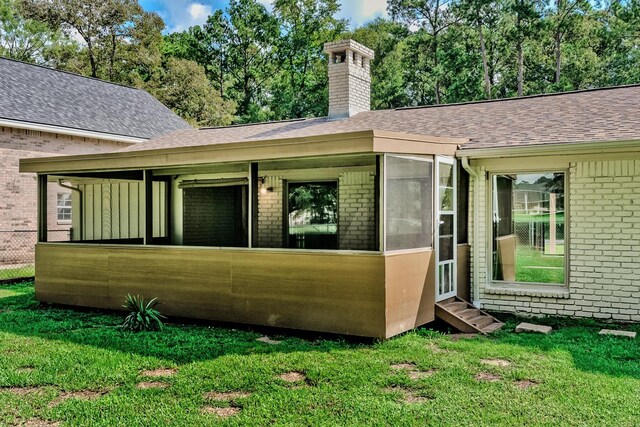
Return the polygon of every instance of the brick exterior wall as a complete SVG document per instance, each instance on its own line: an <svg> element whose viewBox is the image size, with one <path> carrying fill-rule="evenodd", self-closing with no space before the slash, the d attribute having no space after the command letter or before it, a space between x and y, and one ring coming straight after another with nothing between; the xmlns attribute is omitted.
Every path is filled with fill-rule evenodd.
<svg viewBox="0 0 640 427"><path fill-rule="evenodd" d="M19 174L19 159L24 158L104 152L125 148L128 144L118 142L77 137L5 127L0 127L0 265L33 263L33 248L37 223L37 186L35 174ZM70 223L58 224L56 208L58 191L67 192L68 190L60 188L54 182L48 185L48 229L62 231L49 233L53 240L67 239Z"/></svg>
<svg viewBox="0 0 640 427"><path fill-rule="evenodd" d="M376 246L375 237L375 174L368 172L348 172L340 175L338 191L339 195L339 248L345 250L374 250Z"/></svg>
<svg viewBox="0 0 640 427"><path fill-rule="evenodd" d="M267 176L262 187L271 189L268 192L259 191L258 196L258 247L265 248L283 248L283 181L281 177L275 176Z"/></svg>
<svg viewBox="0 0 640 427"><path fill-rule="evenodd" d="M483 307L490 310L510 312L527 315L554 315L640 322L640 275L637 261L640 257L640 211L637 207L640 194L640 160L571 163L568 176L569 194L569 253L566 259L569 265L568 287L564 290L544 291L541 287L505 291L492 289L487 284L487 264L490 260L485 256L487 231L481 226L480 246L473 242L472 250L478 250L481 263L479 267L480 299ZM471 197L481 197L480 212L476 213L481 225L486 223L487 207L486 203L487 181L483 180L478 193Z"/></svg>
<svg viewBox="0 0 640 427"><path fill-rule="evenodd" d="M352 250L375 250L375 175L370 172L345 172L338 177L338 187L339 201L338 205L339 237L339 249ZM266 178L264 186L274 190L264 193L259 191L258 214L258 246L265 248L281 248L283 244L283 178L271 176Z"/></svg>

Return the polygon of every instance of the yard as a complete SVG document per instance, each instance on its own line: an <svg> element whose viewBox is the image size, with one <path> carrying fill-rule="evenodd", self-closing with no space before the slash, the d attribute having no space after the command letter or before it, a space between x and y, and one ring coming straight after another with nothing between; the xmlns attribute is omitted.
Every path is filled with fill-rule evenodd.
<svg viewBox="0 0 640 427"><path fill-rule="evenodd" d="M548 336L511 333L515 320L508 321L504 330L491 337L460 338L422 329L384 342L363 342L325 337L269 336L272 341L256 341L264 334L248 330L196 325L168 324L163 332L125 333L117 328L124 315L41 306L34 301L32 283L0 287L0 425L61 426L116 426L287 425L591 425L640 426L640 346L637 340L599 336L596 323L545 320L560 329ZM640 332L640 326L626 327Z"/></svg>

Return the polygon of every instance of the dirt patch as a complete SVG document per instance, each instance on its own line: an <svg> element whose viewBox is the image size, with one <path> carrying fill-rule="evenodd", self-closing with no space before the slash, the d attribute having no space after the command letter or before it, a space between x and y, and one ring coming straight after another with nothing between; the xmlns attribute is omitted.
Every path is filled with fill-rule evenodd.
<svg viewBox="0 0 640 427"><path fill-rule="evenodd" d="M278 376L278 378L290 383L304 382L308 379L307 378L304 373L303 373L299 371L293 371L285 373L284 373Z"/></svg>
<svg viewBox="0 0 640 427"><path fill-rule="evenodd" d="M501 359L482 359L481 362L482 364L500 367L506 367L511 366L511 362L507 360Z"/></svg>
<svg viewBox="0 0 640 427"><path fill-rule="evenodd" d="M52 408L62 403L67 400L71 399L88 400L94 400L106 394L108 392L106 391L80 390L81 391L67 392L62 392L53 400L49 403L48 407Z"/></svg>
<svg viewBox="0 0 640 427"><path fill-rule="evenodd" d="M43 391L43 388L39 387L2 387L1 389L0 387L0 392L5 391L7 391L13 394L23 396L25 395L39 393Z"/></svg>
<svg viewBox="0 0 640 427"><path fill-rule="evenodd" d="M205 399L213 400L218 401L233 401L237 399L250 397L253 393L241 391L234 391L232 392L209 392L204 394Z"/></svg>
<svg viewBox="0 0 640 427"><path fill-rule="evenodd" d="M412 390L407 388L399 387L391 387L384 390L391 393L400 394L402 402L406 404L417 404L426 402L433 399L427 397L421 396L417 394Z"/></svg>
<svg viewBox="0 0 640 427"><path fill-rule="evenodd" d="M281 343L281 341L272 339L267 336L262 336L264 337L257 338L256 341L272 345L276 345Z"/></svg>
<svg viewBox="0 0 640 427"><path fill-rule="evenodd" d="M390 365L390 368L394 370L402 370L411 371L416 370L418 369L415 363L400 363L398 364L394 364Z"/></svg>
<svg viewBox="0 0 640 427"><path fill-rule="evenodd" d="M35 368L34 368L30 366L24 366L26 367L21 367L16 369L16 373L31 373L35 371Z"/></svg>
<svg viewBox="0 0 640 427"><path fill-rule="evenodd" d="M19 425L23 427L56 427L60 426L60 422L53 422L40 419L31 419L19 424Z"/></svg>
<svg viewBox="0 0 640 427"><path fill-rule="evenodd" d="M232 406L230 407L226 407L222 408L218 407L207 406L202 409L202 414L214 414L219 417L226 418L231 417L237 415L241 412L241 408Z"/></svg>
<svg viewBox="0 0 640 427"><path fill-rule="evenodd" d="M540 384L536 382L531 380L519 380L521 381L517 381L513 384L520 389L526 389L534 387L536 387Z"/></svg>
<svg viewBox="0 0 640 427"><path fill-rule="evenodd" d="M496 382L502 380L501 376L486 372L480 372L482 373L478 373L475 377L475 379L479 381Z"/></svg>
<svg viewBox="0 0 640 427"><path fill-rule="evenodd" d="M159 369L151 370L147 370L142 372L141 375L147 377L170 377L175 375L178 371L177 369L173 368L161 368Z"/></svg>
<svg viewBox="0 0 640 427"><path fill-rule="evenodd" d="M146 382L141 382L137 384L137 388L142 389L163 389L169 387L169 384L165 382L159 381L150 381Z"/></svg>
<svg viewBox="0 0 640 427"><path fill-rule="evenodd" d="M406 371L410 379L415 380L426 378L434 374L437 370L432 369L425 371L419 369L416 364L412 363L400 363L396 364L390 365L391 369L398 371Z"/></svg>
<svg viewBox="0 0 640 427"><path fill-rule="evenodd" d="M452 334L449 336L451 340L451 341L455 342L460 340L463 339L468 339L475 338L479 335L475 334L467 333L459 333L457 334Z"/></svg>

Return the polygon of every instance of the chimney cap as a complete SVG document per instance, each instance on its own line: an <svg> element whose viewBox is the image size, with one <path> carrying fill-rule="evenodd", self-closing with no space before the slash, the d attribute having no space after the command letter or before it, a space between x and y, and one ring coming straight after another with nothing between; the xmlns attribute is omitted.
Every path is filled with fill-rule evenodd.
<svg viewBox="0 0 640 427"><path fill-rule="evenodd" d="M370 60L374 59L375 55L373 50L351 39L339 40L341 41L329 42L324 44L324 53L330 54L336 52L340 52L348 50L358 53L364 57Z"/></svg>

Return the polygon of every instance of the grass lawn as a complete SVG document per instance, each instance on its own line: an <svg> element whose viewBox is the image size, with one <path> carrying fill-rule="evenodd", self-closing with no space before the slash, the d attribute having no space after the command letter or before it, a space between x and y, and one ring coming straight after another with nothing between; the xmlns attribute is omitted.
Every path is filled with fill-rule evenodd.
<svg viewBox="0 0 640 427"><path fill-rule="evenodd" d="M0 280L28 278L34 277L35 273L35 268L35 265L11 268L0 269Z"/></svg>
<svg viewBox="0 0 640 427"><path fill-rule="evenodd" d="M291 336L271 336L278 344L255 341L261 334L248 330L194 325L168 324L163 332L125 333L117 328L124 315L46 307L35 302L31 283L0 287L0 425L121 426L293 425L378 425L382 426L469 425L556 425L640 426L640 346L637 340L599 336L596 323L570 323L547 319L561 328L548 336L512 333L515 319L494 336L456 340L441 333L420 329L385 342L363 343L341 339L307 339ZM629 328L640 332L640 325Z"/></svg>

